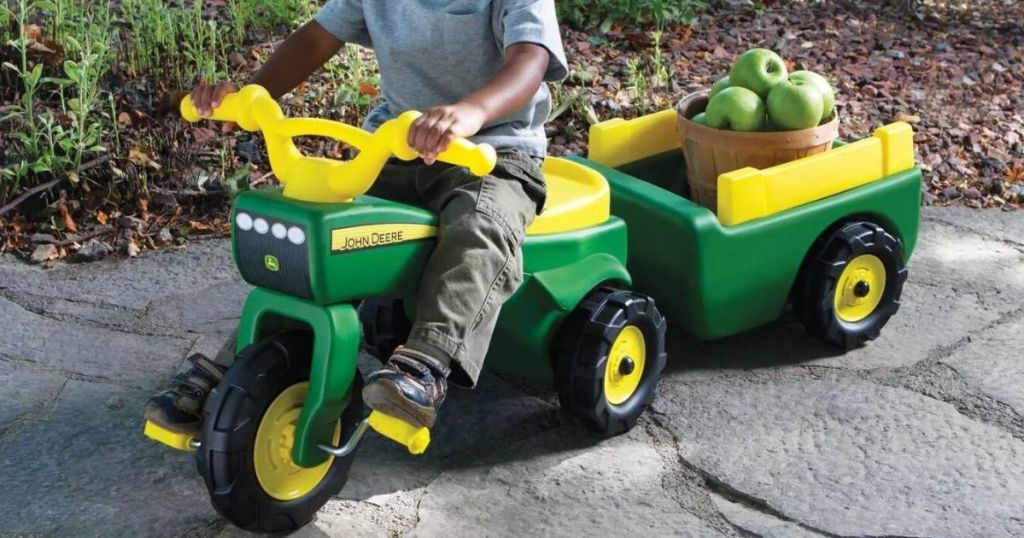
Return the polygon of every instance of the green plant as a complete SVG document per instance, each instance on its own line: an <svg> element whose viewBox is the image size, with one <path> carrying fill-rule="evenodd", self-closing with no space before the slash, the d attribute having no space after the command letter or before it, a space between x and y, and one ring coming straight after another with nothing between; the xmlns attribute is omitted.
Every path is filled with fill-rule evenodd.
<svg viewBox="0 0 1024 538"><path fill-rule="evenodd" d="M12 11L6 6L6 2L0 2L0 48L6 45L9 41L13 39L14 35L11 30L14 25L14 17Z"/></svg>
<svg viewBox="0 0 1024 538"><path fill-rule="evenodd" d="M648 107L648 78L641 65L642 61L640 58L632 58L628 64L628 71L629 81L628 88L630 92L631 101L637 113L641 115L646 114Z"/></svg>
<svg viewBox="0 0 1024 538"><path fill-rule="evenodd" d="M217 23L212 20L204 20L202 14L203 0L196 0L190 9L184 10L181 16L186 17L180 26L184 56L188 60L188 64L192 69L192 74L206 80L217 80L223 78L224 72L218 68L219 64L218 60L223 58ZM184 83L188 78L188 73L179 73L179 82Z"/></svg>
<svg viewBox="0 0 1024 538"><path fill-rule="evenodd" d="M577 118L585 120L589 124L599 123L599 119L591 103L587 92L584 88L574 87L569 87L560 82L549 84L552 95L553 106L548 118L549 123L569 112L571 124Z"/></svg>
<svg viewBox="0 0 1024 538"><path fill-rule="evenodd" d="M63 67L69 84L77 90L77 96L68 100L67 112L72 124L72 129L62 141L61 145L76 170L81 166L84 154L98 153L106 150L100 144L102 137L102 124L98 116L101 93L99 86L99 79L106 70L104 52L93 51L88 45L78 61L66 60Z"/></svg>
<svg viewBox="0 0 1024 538"><path fill-rule="evenodd" d="M612 21L641 22L649 20L659 24L668 23L689 22L694 15L708 8L714 0L560 0L556 5L560 19L576 27L583 27L603 25L608 26Z"/></svg>
<svg viewBox="0 0 1024 538"><path fill-rule="evenodd" d="M664 57L662 46L663 33L659 30L651 32L652 42L652 53L650 59L652 73L651 74L652 82L654 87L667 87L671 81L671 77L667 62Z"/></svg>
<svg viewBox="0 0 1024 538"><path fill-rule="evenodd" d="M55 9L53 3L35 0L18 0L17 11L11 14L16 21L18 37L8 42L18 55L18 64L4 62L3 67L14 72L22 84L20 107L15 111L0 119L0 122L14 121L22 125L22 129L14 131L13 136L22 146L24 152L22 161L33 172L51 171L44 162L43 148L40 143L39 132L35 110L36 96L44 83L42 63L29 66L29 50L32 42L28 35L28 28L30 13L38 9ZM9 13L9 8L1 7ZM19 171L25 168L19 165Z"/></svg>
<svg viewBox="0 0 1024 538"><path fill-rule="evenodd" d="M346 108L353 107L356 116L362 116L368 113L370 108L373 103L380 84L380 78L373 65L363 60L360 48L353 45L346 45L344 57L337 57L328 64L328 71L336 80L338 89L334 97L334 105L344 113Z"/></svg>
<svg viewBox="0 0 1024 538"><path fill-rule="evenodd" d="M14 131L13 137L20 145L20 158L15 165L4 168L4 175L19 182L30 173L66 173L73 182L78 180L77 172L85 155L101 151L102 127L97 111L102 95L100 80L109 68L109 38L104 34L110 20L109 6L102 5L92 8L65 0L54 2L20 0L15 15L20 36L9 44L18 52L20 65L8 63L3 66L16 73L22 84L21 108L1 120L16 123L20 128ZM28 52L32 43L27 28L33 14L44 10L53 13L52 32L62 36L65 58L62 65L64 77L44 77L44 65L40 63L30 66ZM58 120L52 111L47 109L37 113L37 98L41 89L48 86L55 87L67 125Z"/></svg>
<svg viewBox="0 0 1024 538"><path fill-rule="evenodd" d="M246 36L247 30L253 27L257 21L258 13L254 2L236 0L229 3L229 9L233 42L234 46L240 46L244 44Z"/></svg>
<svg viewBox="0 0 1024 538"><path fill-rule="evenodd" d="M133 92L155 95L170 89L189 87L199 76L209 80L226 78L228 53L243 50L249 37L268 31L278 33L312 16L319 7L318 0L229 0L225 5L229 18L204 10L204 0L128 0L91 2L86 0L0 0L0 54L6 62L0 68L0 95L14 102L4 102L0 114L0 204L36 176L53 175L78 181L78 171L93 154L122 147L116 98L104 85L112 68ZM347 54L354 66L336 66L353 93L347 103L361 111L369 108L380 80L374 69L353 49ZM114 165L112 182L125 177ZM152 141L151 147L163 147L164 141ZM138 176L145 189L145 170ZM40 54L48 55L45 62L37 61ZM235 175L225 168L224 175Z"/></svg>

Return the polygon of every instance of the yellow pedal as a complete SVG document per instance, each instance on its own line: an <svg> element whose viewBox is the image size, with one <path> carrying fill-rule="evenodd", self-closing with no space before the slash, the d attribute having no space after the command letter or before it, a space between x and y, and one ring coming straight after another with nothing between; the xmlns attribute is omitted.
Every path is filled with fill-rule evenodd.
<svg viewBox="0 0 1024 538"><path fill-rule="evenodd" d="M191 435L174 432L160 426L150 421L147 421L144 428L144 435L149 438L177 450L186 451L195 451L194 443L195 438Z"/></svg>
<svg viewBox="0 0 1024 538"><path fill-rule="evenodd" d="M406 447L411 454L416 455L423 454L430 442L430 430L425 427L417 427L399 419L373 410L369 417L369 425L381 435Z"/></svg>

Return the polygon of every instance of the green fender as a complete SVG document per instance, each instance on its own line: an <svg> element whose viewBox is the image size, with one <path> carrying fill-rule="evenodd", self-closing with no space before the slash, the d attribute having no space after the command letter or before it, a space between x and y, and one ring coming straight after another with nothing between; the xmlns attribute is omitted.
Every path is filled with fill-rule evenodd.
<svg viewBox="0 0 1024 538"><path fill-rule="evenodd" d="M532 277L547 293L562 311L571 311L589 292L603 283L612 282L627 286L631 284L631 278L625 266L615 257L606 253L598 253L566 266L536 273Z"/></svg>
<svg viewBox="0 0 1024 538"><path fill-rule="evenodd" d="M631 286L631 278L623 259L608 253L593 253L571 264L526 275L523 283L515 295L503 306L486 361L486 367L510 376L546 383L552 380L552 369L555 358L552 354L552 344L563 321L592 289L607 283L624 286Z"/></svg>
<svg viewBox="0 0 1024 538"><path fill-rule="evenodd" d="M320 443L331 444L335 425L350 400L350 389L356 373L361 332L356 308L352 304L344 303L323 307L294 297L256 287L250 294L243 310L237 346L238 351L266 336L268 325L272 323L266 316L271 315L277 319L286 318L308 325L314 335L309 391L296 429L293 459L300 466L313 467L325 461L328 455L316 446Z"/></svg>

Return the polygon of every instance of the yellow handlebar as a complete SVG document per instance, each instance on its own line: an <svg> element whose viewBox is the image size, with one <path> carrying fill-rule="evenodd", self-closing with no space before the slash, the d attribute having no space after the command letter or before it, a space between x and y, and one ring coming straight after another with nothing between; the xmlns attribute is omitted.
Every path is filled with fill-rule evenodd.
<svg viewBox="0 0 1024 538"><path fill-rule="evenodd" d="M266 140L272 170L284 186L284 196L310 202L343 202L365 193L370 188L389 158L393 156L410 161L420 156L407 142L409 128L420 113L411 111L384 123L372 134L356 127L339 122L313 118L286 118L278 104L262 86L249 85L225 98L209 119L234 122L247 131L262 131ZM438 160L467 168L473 173L481 176L492 172L496 162L496 151L487 144L476 145L462 137L452 142L447 150L438 155ZM323 136L344 142L359 150L359 154L350 161L304 156L292 141L295 136ZM180 112L185 121L195 122L201 119L190 98L186 97L181 101Z"/></svg>

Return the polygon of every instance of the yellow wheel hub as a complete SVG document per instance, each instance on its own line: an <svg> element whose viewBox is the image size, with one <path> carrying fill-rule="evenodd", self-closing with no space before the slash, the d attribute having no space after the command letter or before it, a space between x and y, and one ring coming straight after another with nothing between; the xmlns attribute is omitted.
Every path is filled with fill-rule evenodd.
<svg viewBox="0 0 1024 538"><path fill-rule="evenodd" d="M334 459L331 455L325 462L315 467L310 468L300 467L292 461L292 449L294 445L296 427L308 389L308 382L300 382L286 389L271 403L261 421L256 435L253 458L256 476L262 488L272 497L281 501L289 501L301 498L309 493L324 479ZM335 429L333 442L337 446L340 436L340 420Z"/></svg>
<svg viewBox="0 0 1024 538"><path fill-rule="evenodd" d="M646 354L645 340L642 331L632 324L623 328L613 343L609 353L604 380L604 391L606 400L613 405L619 405L627 401L636 391L643 376L645 366Z"/></svg>
<svg viewBox="0 0 1024 538"><path fill-rule="evenodd" d="M886 285L886 270L881 260L874 255L866 254L857 256L848 262L846 267L840 277L835 290L834 307L837 317L842 321L851 323L860 321L868 317L877 307L881 301Z"/></svg>

